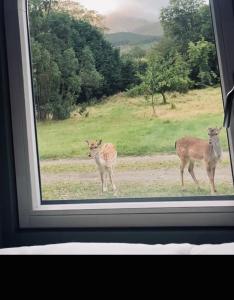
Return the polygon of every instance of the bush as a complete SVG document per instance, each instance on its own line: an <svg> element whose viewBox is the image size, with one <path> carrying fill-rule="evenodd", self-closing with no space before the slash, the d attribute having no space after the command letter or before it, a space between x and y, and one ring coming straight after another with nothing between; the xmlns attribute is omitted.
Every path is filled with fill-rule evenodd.
<svg viewBox="0 0 234 300"><path fill-rule="evenodd" d="M142 85L138 85L128 90L126 93L127 96L132 98L136 97L141 96L144 94L143 87Z"/></svg>

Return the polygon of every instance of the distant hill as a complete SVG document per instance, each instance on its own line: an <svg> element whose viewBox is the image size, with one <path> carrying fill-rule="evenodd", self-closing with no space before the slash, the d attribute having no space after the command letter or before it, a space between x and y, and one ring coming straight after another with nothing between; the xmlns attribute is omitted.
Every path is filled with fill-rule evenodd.
<svg viewBox="0 0 234 300"><path fill-rule="evenodd" d="M163 29L159 21L154 23L150 23L139 27L133 30L134 33L136 33L144 35L159 36L163 36Z"/></svg>
<svg viewBox="0 0 234 300"><path fill-rule="evenodd" d="M123 46L127 45L136 46L147 44L151 44L154 42L158 42L161 38L160 36L156 36L139 34L130 32L117 32L119 33L106 34L106 38L112 45L116 47L119 46Z"/></svg>
<svg viewBox="0 0 234 300"><path fill-rule="evenodd" d="M163 30L161 25L160 22L153 22L143 19L126 16L120 13L113 13L107 16L106 16L104 21L105 25L109 30L109 33L126 32L131 32L144 35L161 36L163 35Z"/></svg>

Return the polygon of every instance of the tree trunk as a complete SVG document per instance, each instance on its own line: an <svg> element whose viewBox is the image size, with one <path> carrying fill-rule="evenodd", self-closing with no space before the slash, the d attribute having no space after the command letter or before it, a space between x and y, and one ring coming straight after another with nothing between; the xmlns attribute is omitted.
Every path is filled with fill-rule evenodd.
<svg viewBox="0 0 234 300"><path fill-rule="evenodd" d="M152 95L151 105L152 105L153 112L153 116L156 117L157 116L155 108L154 97L154 95Z"/></svg>
<svg viewBox="0 0 234 300"><path fill-rule="evenodd" d="M165 105L167 104L167 101L165 93L161 93L162 97L163 97L163 101L162 104Z"/></svg>

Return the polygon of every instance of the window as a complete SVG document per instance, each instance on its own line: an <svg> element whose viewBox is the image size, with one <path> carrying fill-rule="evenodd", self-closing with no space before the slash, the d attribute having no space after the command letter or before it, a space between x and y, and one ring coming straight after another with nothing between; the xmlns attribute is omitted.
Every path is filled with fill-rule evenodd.
<svg viewBox="0 0 234 300"><path fill-rule="evenodd" d="M12 112L20 224L21 228L76 227L116 227L167 226L220 226L233 225L233 181L231 167L233 159L232 124L228 132L228 140L224 129L221 134L221 141L225 151L223 162L217 164L217 185L220 193L211 196L205 168L200 166L201 190L186 176L186 191L180 189L180 160L185 166L190 162L189 170L193 178L193 156L188 158L183 152L188 144L193 146L192 150L198 156L210 155L206 149L214 149L212 155L219 158L220 150L217 140L218 128L223 119L223 113L214 45L211 31L205 38L207 27L211 28L208 7L203 3L198 13L208 22L200 29L204 36L185 41L186 51L182 44L167 53L171 40L162 38L161 27L152 21L143 22L138 30L142 33L103 34L104 27L102 18L87 9L82 10L84 16L80 17L80 7L71 1L61 1L51 7L51 1L6 1L5 5ZM220 66L220 73L224 97L232 87L232 59L226 51L232 38L224 26L230 26L226 20L234 21L230 7L232 2L228 1L223 4L218 0L211 2ZM111 172L116 156L114 145L118 152L115 181L111 190L107 193L103 174L103 188L98 177L99 169L103 169L103 159L107 170ZM168 34L174 29L170 15L170 9L165 9L161 17ZM212 144L212 148L201 140L181 139L185 134L205 138ZM157 27L157 35L142 34L143 29L147 31L153 22L153 30ZM152 17L145 8L146 20ZM210 176L214 169L210 164L208 170ZM194 8L187 8L194 17ZM88 151L94 159L88 159ZM204 89L203 85L212 87Z"/></svg>

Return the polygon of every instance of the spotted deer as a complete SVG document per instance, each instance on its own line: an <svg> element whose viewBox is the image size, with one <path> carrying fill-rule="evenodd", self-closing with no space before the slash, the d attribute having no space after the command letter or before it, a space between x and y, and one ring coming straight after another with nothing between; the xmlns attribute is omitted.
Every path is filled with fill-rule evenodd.
<svg viewBox="0 0 234 300"><path fill-rule="evenodd" d="M221 133L222 128L209 128L208 131L209 140L197 139L199 138L186 137L181 139L176 142L176 152L180 159L181 163L180 169L181 173L182 188L184 188L184 170L188 163L189 165L188 170L196 185L199 187L199 183L195 176L194 171L194 165L195 161L204 161L205 163L206 169L210 184L211 190L212 195L217 192L214 180L216 168L217 164L221 157L222 153L219 137L220 131Z"/></svg>
<svg viewBox="0 0 234 300"><path fill-rule="evenodd" d="M116 165L117 157L117 152L114 145L110 143L107 143L103 144L101 139L100 141L85 141L88 145L89 149L89 157L93 158L95 161L98 167L100 174L102 186L102 191L103 193L108 191L107 180L108 175L112 186L112 188L115 194L116 194L117 190L113 180L113 170L115 163Z"/></svg>

